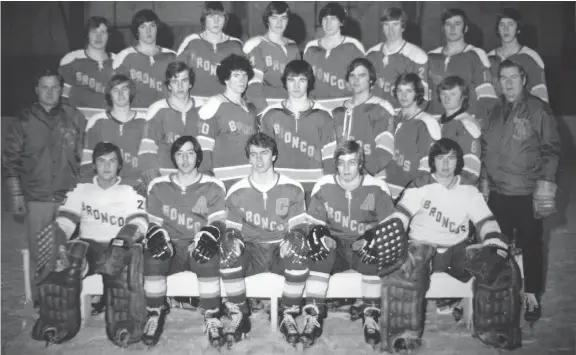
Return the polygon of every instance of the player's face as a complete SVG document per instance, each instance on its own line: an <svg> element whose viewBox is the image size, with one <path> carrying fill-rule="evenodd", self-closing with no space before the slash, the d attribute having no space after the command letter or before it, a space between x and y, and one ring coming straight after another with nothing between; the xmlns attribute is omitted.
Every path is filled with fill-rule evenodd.
<svg viewBox="0 0 576 355"><path fill-rule="evenodd" d="M127 81L114 86L111 90L110 93L114 107L125 107L130 105L130 85Z"/></svg>
<svg viewBox="0 0 576 355"><path fill-rule="evenodd" d="M383 24L383 32L385 36L387 41L389 41L393 42L402 39L402 34L404 30L403 25L401 20L394 20L392 21L385 21Z"/></svg>
<svg viewBox="0 0 576 355"><path fill-rule="evenodd" d="M171 95L181 100L185 100L189 97L189 93L191 88L189 77L189 70L184 70L186 71L178 72L176 76L171 78L169 84L169 88Z"/></svg>
<svg viewBox="0 0 576 355"><path fill-rule="evenodd" d="M189 174L193 172L196 168L197 155L191 142L187 142L176 152L174 157L176 162L177 168L181 173L185 174Z"/></svg>
<svg viewBox="0 0 576 355"><path fill-rule="evenodd" d="M460 16L455 16L446 20L443 27L443 31L448 42L455 42L463 39L465 31L465 26L464 19Z"/></svg>
<svg viewBox="0 0 576 355"><path fill-rule="evenodd" d="M289 75L286 79L286 86L289 98L301 98L307 96L308 79L303 75Z"/></svg>
<svg viewBox="0 0 576 355"><path fill-rule="evenodd" d="M157 31L157 24L153 21L151 22L146 22L141 24L138 28L139 41L146 44L151 44L151 45L156 43Z"/></svg>
<svg viewBox="0 0 576 355"><path fill-rule="evenodd" d="M355 95L367 92L370 90L370 77L368 69L361 65L355 68L349 75L349 82L353 92Z"/></svg>
<svg viewBox="0 0 576 355"><path fill-rule="evenodd" d="M397 98L402 108L408 108L412 106L416 103L416 92L412 84L400 84L396 90L397 94Z"/></svg>
<svg viewBox="0 0 576 355"><path fill-rule="evenodd" d="M115 152L110 152L110 153L100 156L96 159L95 164L96 171L98 179L103 182L112 182L117 178L117 174L119 165L119 161L117 156Z"/></svg>
<svg viewBox="0 0 576 355"><path fill-rule="evenodd" d="M454 151L451 151L447 154L435 156L435 160L436 174L443 178L449 178L454 176L455 171L457 163L457 159L456 155Z"/></svg>
<svg viewBox="0 0 576 355"><path fill-rule="evenodd" d="M525 80L519 71L517 67L512 67L508 68L503 68L500 72L500 77L499 79L502 90L506 99L510 102L515 102L521 95L524 89Z"/></svg>
<svg viewBox="0 0 576 355"><path fill-rule="evenodd" d="M272 154L272 150L269 148L264 148L252 145L250 145L249 160L253 170L259 173L263 173L267 171L272 168L275 158Z"/></svg>
<svg viewBox="0 0 576 355"><path fill-rule="evenodd" d="M338 174L342 179L343 181L348 183L351 182L355 179L360 175L360 161L357 153L350 153L352 154L340 155L338 158L337 164Z"/></svg>
<svg viewBox="0 0 576 355"><path fill-rule="evenodd" d="M46 106L54 106L58 104L60 97L62 88L58 76L46 76L39 79L38 85L36 91L38 95L38 99L40 103Z"/></svg>
<svg viewBox="0 0 576 355"><path fill-rule="evenodd" d="M440 97L442 105L445 111L449 111L456 110L460 108L462 104L462 93L459 86L455 86L455 87L449 90L445 90L441 92Z"/></svg>
<svg viewBox="0 0 576 355"><path fill-rule="evenodd" d="M223 13L215 12L217 13L212 13L207 15L206 18L206 30L214 34L218 34L222 33L225 24L225 20L226 20L225 16Z"/></svg>
<svg viewBox="0 0 576 355"><path fill-rule="evenodd" d="M284 14L272 14L268 19L269 30L279 35L283 34L287 26L289 19L289 17L287 13L282 13Z"/></svg>
<svg viewBox="0 0 576 355"><path fill-rule="evenodd" d="M238 94L243 94L247 88L248 80L248 74L244 71L240 70L236 70L231 73L230 78L226 83L227 88Z"/></svg>
<svg viewBox="0 0 576 355"><path fill-rule="evenodd" d="M339 33L340 33L342 24L338 18L339 17L327 15L329 16L325 16L322 20L322 27L324 34L328 36L335 35Z"/></svg>
<svg viewBox="0 0 576 355"><path fill-rule="evenodd" d="M501 39L503 43L507 43L512 41L516 38L517 32L517 22L512 19L504 18L499 21L498 27L498 32Z"/></svg>
<svg viewBox="0 0 576 355"><path fill-rule="evenodd" d="M100 24L100 27L90 29L88 36L88 42L90 47L97 50L104 50L107 44L108 38L108 30L105 24Z"/></svg>

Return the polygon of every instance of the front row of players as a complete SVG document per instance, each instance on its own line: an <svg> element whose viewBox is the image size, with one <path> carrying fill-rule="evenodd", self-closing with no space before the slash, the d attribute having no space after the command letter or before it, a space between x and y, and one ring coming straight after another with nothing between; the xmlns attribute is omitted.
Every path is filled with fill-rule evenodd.
<svg viewBox="0 0 576 355"><path fill-rule="evenodd" d="M121 348L138 341L154 346L159 341L169 309L166 304L166 276L188 269L197 275L201 309L204 315L204 330L212 347L232 346L251 330L250 308L246 298L245 277L268 271L283 275L285 280L279 316L280 329L289 344L311 346L321 336L327 311L325 301L330 275L353 268L362 275L362 301L351 307L352 319L362 318L365 340L373 346L381 342L382 349L397 351L419 347L424 328L425 298L432 271L446 272L461 281L467 281L474 275L474 335L493 347L513 349L520 346L521 280L518 267L508 251L508 243L477 188L462 183L463 153L457 142L442 138L432 145L429 156L430 174L417 178L406 189L395 207L387 185L381 180L362 173L364 156L361 146L355 141L344 141L335 151L336 174L323 176L314 186L307 212L304 191L300 184L276 172L273 165L279 154L275 140L260 132L248 139L245 150L252 167L251 174L233 185L226 195L221 181L197 171L202 159L201 147L193 136L181 136L171 146L171 158L178 172L152 180L146 201L129 186L120 184L118 173L122 167L121 151L112 143L100 143L94 148L93 161L97 175L92 183L80 184L68 195L55 220L38 235L46 250L39 264L40 316L33 329L33 338L51 343L59 343L73 338L80 329L80 294L82 277L96 273L102 273L106 298L106 326L109 339ZM475 245L470 236L469 223L474 225L480 240ZM80 239L68 240L80 223ZM221 303L220 277L228 298ZM303 328L299 330L295 318L304 315Z"/></svg>

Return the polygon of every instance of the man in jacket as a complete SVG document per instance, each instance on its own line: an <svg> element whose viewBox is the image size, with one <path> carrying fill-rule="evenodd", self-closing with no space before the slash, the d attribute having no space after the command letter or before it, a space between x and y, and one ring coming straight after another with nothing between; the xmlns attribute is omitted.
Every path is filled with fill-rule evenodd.
<svg viewBox="0 0 576 355"><path fill-rule="evenodd" d="M487 122L482 137L482 155L483 169L481 179L481 189L503 233L509 237L516 236L516 244L523 252L525 300L525 319L530 322L534 322L541 317L541 304L540 297L544 290L543 275L543 243L542 238L543 226L542 219L555 212L556 176L561 149L556 120L547 103L529 93L525 88L527 77L525 69L520 65L505 59L500 65L498 74L502 92L501 98L494 107Z"/></svg>
<svg viewBox="0 0 576 355"><path fill-rule="evenodd" d="M36 305L38 299L35 278L38 249L36 237L42 228L55 218L56 211L64 199L67 192L77 184L86 121L85 117L74 107L60 102L62 87L62 77L54 70L45 70L38 77L36 90L38 101L22 111L7 132L2 154L5 185L10 201L10 212L16 216L25 217L30 258L30 277L33 300Z"/></svg>

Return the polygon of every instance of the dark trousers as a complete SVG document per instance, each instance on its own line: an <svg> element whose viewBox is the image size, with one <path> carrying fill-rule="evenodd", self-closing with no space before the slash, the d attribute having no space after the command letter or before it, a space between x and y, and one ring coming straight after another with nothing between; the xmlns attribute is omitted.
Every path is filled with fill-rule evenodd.
<svg viewBox="0 0 576 355"><path fill-rule="evenodd" d="M488 204L500 227L503 234L510 238L515 237L516 248L517 247L522 249L524 279L524 288L526 293L530 293L541 294L544 290L543 279L543 224L542 220L534 218L533 201L532 195L509 196L491 192L489 199Z"/></svg>

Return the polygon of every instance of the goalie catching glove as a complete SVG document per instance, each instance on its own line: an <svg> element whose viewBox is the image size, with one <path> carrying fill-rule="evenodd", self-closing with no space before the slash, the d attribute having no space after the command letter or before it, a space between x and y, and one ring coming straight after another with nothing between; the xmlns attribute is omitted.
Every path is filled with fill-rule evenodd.
<svg viewBox="0 0 576 355"><path fill-rule="evenodd" d="M505 266L506 266L509 255L509 249L506 243L499 238L496 237L485 240L481 246L477 245L470 246L466 250L467 261L464 267L479 283L486 285L492 285Z"/></svg>
<svg viewBox="0 0 576 355"><path fill-rule="evenodd" d="M280 244L280 256L288 260L293 263L298 264L303 264L307 259L309 251L308 245L306 241L305 232L303 229L294 229L288 232L287 232L284 238Z"/></svg>
<svg viewBox="0 0 576 355"><path fill-rule="evenodd" d="M194 238L194 243L189 246L189 255L197 262L201 264L210 260L219 252L219 243L221 235L220 229L213 225L208 225L201 228L200 232L197 233Z"/></svg>
<svg viewBox="0 0 576 355"><path fill-rule="evenodd" d="M310 229L310 231L306 240L307 246L309 249L309 256L312 261L319 261L323 260L328 256L330 249L335 248L336 244L329 231L325 226L320 225L316 225Z"/></svg>
<svg viewBox="0 0 576 355"><path fill-rule="evenodd" d="M154 223L150 223L147 233L144 240L144 247L147 251L151 253L154 259L158 259L163 260L170 259L174 254L174 249L170 240L168 233L165 229Z"/></svg>
<svg viewBox="0 0 576 355"><path fill-rule="evenodd" d="M228 228L225 233L219 244L220 258L220 268L229 268L235 266L235 265L244 251L245 247L243 240L243 236L241 232L237 229L232 228Z"/></svg>

